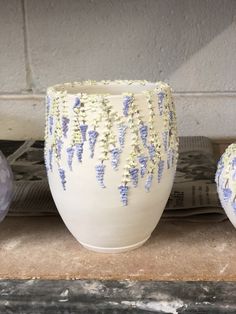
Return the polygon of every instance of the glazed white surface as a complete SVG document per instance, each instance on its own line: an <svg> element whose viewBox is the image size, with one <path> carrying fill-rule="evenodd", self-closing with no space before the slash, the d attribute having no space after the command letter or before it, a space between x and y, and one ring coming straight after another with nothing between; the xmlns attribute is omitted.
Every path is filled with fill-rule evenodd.
<svg viewBox="0 0 236 314"><path fill-rule="evenodd" d="M168 85L161 83L151 84L144 81L121 81L101 83L89 82L83 83L88 91L91 85L96 87L96 94L90 93L81 93L80 87L81 83L73 83L76 87L78 92L71 93L71 85L65 85L48 89L48 95L51 100L49 111L49 116L53 107L52 100L62 97L66 102L59 102L59 116L63 115L65 104L67 114L70 120L75 119L73 108L77 96L83 99L95 99L93 106L101 106L100 97L107 97L112 108L123 118L123 103L125 95L132 95L136 106L142 113L143 121L147 122L151 136L150 126L154 123L155 133L159 135L160 146L155 160L148 165L147 170L153 171L153 181L149 193L144 189L147 181L147 174L142 179L139 175L137 188L132 186L132 180L126 176L130 165L137 167L137 152L130 154L130 150L133 146L135 140L139 142L139 147L143 145L137 135L138 131L132 132L135 128L129 116L126 117L130 124L126 135L124 147L121 154L118 169L114 170L111 165L109 153L104 155L104 149L99 146L99 140L95 146L94 158L90 158L89 144L87 140L83 144L83 158L81 163L74 159L72 165L72 171L69 169L66 148L70 146L74 136L74 127L69 127L66 138L62 136L65 148L62 149L61 159L59 160L54 156L52 162L52 170L48 163L48 150L53 146L56 153L55 137L59 133L56 126L50 134L48 123L46 129L46 144L45 153L49 182L53 197L60 214L71 233L84 245L91 249L107 252L116 252L128 250L134 248L141 242L148 238L156 226L163 211L171 190L175 172L178 141L176 135L176 125L174 109L170 89ZM171 128L173 133L168 144L170 149L174 150L174 161L171 167L167 170L167 156L161 138L163 130ZM102 160L105 165L104 184L106 188L101 188L96 179L95 166ZM119 189L120 185L128 185L128 202L126 207L122 204ZM165 94L164 103L165 110L161 116L158 112L158 91L162 90ZM165 161L165 166L161 181L158 182L156 169L159 158ZM96 112L89 111L85 118L87 125L91 126L96 118ZM65 170L66 181L64 190L58 172L58 165ZM150 86L152 105L148 105L145 85ZM98 127L99 137L106 128L106 122ZM154 118L150 118L150 107L156 108ZM119 120L114 120L110 131L113 132ZM170 109L174 113L173 123L169 121ZM112 90L104 96L104 84L107 91ZM76 139L81 139L81 135L76 135ZM137 93L132 93L134 90L132 84L133 84ZM102 92L98 94L100 84ZM118 92L121 84L123 89ZM143 153L145 148L140 148ZM150 137L150 141L155 140Z"/></svg>

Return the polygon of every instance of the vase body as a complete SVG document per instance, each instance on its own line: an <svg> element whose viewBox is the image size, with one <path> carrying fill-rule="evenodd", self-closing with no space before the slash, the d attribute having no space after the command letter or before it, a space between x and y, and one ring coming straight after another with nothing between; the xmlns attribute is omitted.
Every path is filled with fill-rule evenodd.
<svg viewBox="0 0 236 314"><path fill-rule="evenodd" d="M0 222L4 219L8 211L12 197L13 191L13 175L10 167L6 159L0 150Z"/></svg>
<svg viewBox="0 0 236 314"><path fill-rule="evenodd" d="M218 162L218 166L216 174L216 181L218 194L222 205L225 211L227 216L236 229L236 143L229 146L221 157L220 161Z"/></svg>
<svg viewBox="0 0 236 314"><path fill-rule="evenodd" d="M176 168L178 141L176 130L176 116L170 88L166 83L151 83L144 81L87 81L85 82L69 83L48 88L46 110L45 153L45 160L50 188L56 205L63 220L70 231L81 244L91 250L102 252L121 252L136 248L147 240L156 226L166 205L172 186Z"/></svg>

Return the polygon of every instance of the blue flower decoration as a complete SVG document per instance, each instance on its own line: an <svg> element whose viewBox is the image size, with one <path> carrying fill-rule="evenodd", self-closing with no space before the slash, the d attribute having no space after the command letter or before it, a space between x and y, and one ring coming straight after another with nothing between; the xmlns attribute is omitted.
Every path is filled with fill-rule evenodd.
<svg viewBox="0 0 236 314"><path fill-rule="evenodd" d="M61 168L59 168L59 174L61 181L62 186L65 191L66 189L66 182L65 171Z"/></svg>
<svg viewBox="0 0 236 314"><path fill-rule="evenodd" d="M116 148L113 148L111 151L111 164L113 169L117 170L120 159L120 153L121 153L120 149Z"/></svg>
<svg viewBox="0 0 236 314"><path fill-rule="evenodd" d="M174 119L174 112L170 110L169 113L169 118L172 123Z"/></svg>
<svg viewBox="0 0 236 314"><path fill-rule="evenodd" d="M63 142L59 137L56 141L57 153L59 160L61 159L61 155L62 151Z"/></svg>
<svg viewBox="0 0 236 314"><path fill-rule="evenodd" d="M145 185L145 189L148 193L149 192L152 184L153 179L153 175L154 174L150 173L147 178Z"/></svg>
<svg viewBox="0 0 236 314"><path fill-rule="evenodd" d="M150 159L153 161L156 155L156 150L154 145L152 144L148 146L149 156L150 154Z"/></svg>
<svg viewBox="0 0 236 314"><path fill-rule="evenodd" d="M70 122L69 118L63 116L62 119L62 129L63 135L66 139L67 136L67 133L69 129L69 120Z"/></svg>
<svg viewBox="0 0 236 314"><path fill-rule="evenodd" d="M232 159L232 166L233 170L236 170L235 167L236 169L236 157Z"/></svg>
<svg viewBox="0 0 236 314"><path fill-rule="evenodd" d="M123 206L127 206L128 204L128 190L129 190L128 186L124 185L119 186L118 188L120 192L121 201Z"/></svg>
<svg viewBox="0 0 236 314"><path fill-rule="evenodd" d="M72 171L72 164L73 160L74 152L75 151L73 147L69 147L68 149L67 147L67 162L70 170Z"/></svg>
<svg viewBox="0 0 236 314"><path fill-rule="evenodd" d="M53 156L53 150L51 147L49 150L49 168L52 172L53 168L52 164Z"/></svg>
<svg viewBox="0 0 236 314"><path fill-rule="evenodd" d="M139 162L141 166L140 174L142 178L143 178L146 172L147 167L148 157L144 156L143 157L142 155L138 157Z"/></svg>
<svg viewBox="0 0 236 314"><path fill-rule="evenodd" d="M127 131L127 126L123 124L120 124L118 128L118 139L121 147L124 148L125 139L126 129Z"/></svg>
<svg viewBox="0 0 236 314"><path fill-rule="evenodd" d="M231 204L232 207L235 213L236 213L236 199L234 198Z"/></svg>
<svg viewBox="0 0 236 314"><path fill-rule="evenodd" d="M160 116L162 116L163 112L163 101L165 96L164 92L159 92L158 95L158 107Z"/></svg>
<svg viewBox="0 0 236 314"><path fill-rule="evenodd" d="M232 193L232 192L230 188L224 188L223 191L223 195L224 199L226 202L229 201L230 197L231 199Z"/></svg>
<svg viewBox="0 0 236 314"><path fill-rule="evenodd" d="M169 131L165 131L162 133L163 139L163 143L165 152L167 152L168 148L168 143Z"/></svg>
<svg viewBox="0 0 236 314"><path fill-rule="evenodd" d="M133 168L129 169L130 176L132 183L134 187L137 187L138 183L138 179L139 169L137 168Z"/></svg>
<svg viewBox="0 0 236 314"><path fill-rule="evenodd" d="M54 121L53 116L49 116L49 132L51 136L52 134Z"/></svg>
<svg viewBox="0 0 236 314"><path fill-rule="evenodd" d="M98 166L97 164L95 168L96 172L96 177L99 184L102 188L105 188L104 181L105 165L103 164L99 164Z"/></svg>
<svg viewBox="0 0 236 314"><path fill-rule="evenodd" d="M158 163L158 183L162 182L161 181L162 175L163 175L164 167L165 163L164 160L160 160Z"/></svg>
<svg viewBox="0 0 236 314"><path fill-rule="evenodd" d="M236 181L236 171L234 170L232 174L232 180Z"/></svg>
<svg viewBox="0 0 236 314"><path fill-rule="evenodd" d="M83 143L79 143L75 145L76 152L77 158L79 162L82 162L83 150Z"/></svg>
<svg viewBox="0 0 236 314"><path fill-rule="evenodd" d="M88 132L89 138L89 143L90 153L90 157L93 158L94 156L95 145L97 140L98 134L99 133L95 130L91 130Z"/></svg>
<svg viewBox="0 0 236 314"><path fill-rule="evenodd" d="M80 125L80 128L82 137L82 141L85 142L86 140L86 134L88 127L89 126L85 124L81 124L83 125Z"/></svg>
<svg viewBox="0 0 236 314"><path fill-rule="evenodd" d="M147 145L148 129L148 127L146 125L142 124L139 128L140 136L142 140L144 146L146 147Z"/></svg>
<svg viewBox="0 0 236 314"><path fill-rule="evenodd" d="M130 96L125 96L123 100L123 112L124 116L126 116L127 118L129 110L132 99Z"/></svg>
<svg viewBox="0 0 236 314"><path fill-rule="evenodd" d="M81 102L79 98L80 97L76 97L75 101L74 108L80 108L81 104Z"/></svg>

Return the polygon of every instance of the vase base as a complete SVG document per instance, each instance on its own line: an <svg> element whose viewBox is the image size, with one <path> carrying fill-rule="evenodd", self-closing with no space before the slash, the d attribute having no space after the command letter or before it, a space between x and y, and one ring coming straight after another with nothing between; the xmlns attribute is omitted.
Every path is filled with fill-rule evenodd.
<svg viewBox="0 0 236 314"><path fill-rule="evenodd" d="M147 238L139 242L128 246L118 247L112 247L114 248L106 247L100 247L89 245L79 241L82 246L89 250L100 253L121 253L133 250L138 248L144 244L150 237L149 235Z"/></svg>

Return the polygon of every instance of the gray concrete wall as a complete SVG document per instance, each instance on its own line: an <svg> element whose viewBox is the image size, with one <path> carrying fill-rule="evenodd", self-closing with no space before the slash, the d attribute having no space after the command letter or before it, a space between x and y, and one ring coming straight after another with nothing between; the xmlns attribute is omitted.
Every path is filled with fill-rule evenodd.
<svg viewBox="0 0 236 314"><path fill-rule="evenodd" d="M0 118L0 137L16 138L21 137L41 137L43 133L43 103L42 96L46 87L59 82L88 79L131 79L164 80L170 83L175 92L180 134L206 135L212 137L228 137L236 135L235 119L236 115L236 0L84 0L0 0L0 38L1 42L0 57L0 108L3 108ZM28 128L21 129L25 121L29 121ZM31 128L37 122L37 130ZM24 121L18 117L24 116Z"/></svg>

